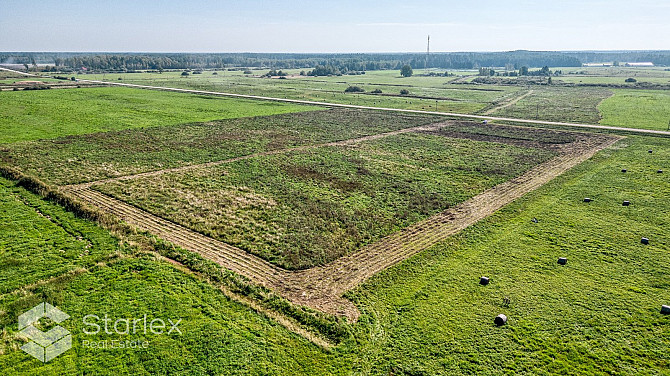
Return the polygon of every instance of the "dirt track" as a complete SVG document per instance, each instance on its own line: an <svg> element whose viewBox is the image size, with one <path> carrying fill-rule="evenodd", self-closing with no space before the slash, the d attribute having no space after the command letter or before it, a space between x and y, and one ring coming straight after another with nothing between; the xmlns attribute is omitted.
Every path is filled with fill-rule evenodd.
<svg viewBox="0 0 670 376"><path fill-rule="evenodd" d="M326 265L300 271L290 271L279 268L260 258L233 246L218 241L91 189L92 182L62 188L80 199L117 216L132 225L156 235L186 249L197 253L233 271L277 292L294 303L308 306L328 313L345 316L351 321L355 321L360 313L353 304L342 297L345 292L354 288L375 274L424 250L486 217L525 194L534 190L617 141L619 137L600 135L579 135L576 141L561 148L558 156L532 169L520 176L490 189L452 208L413 225ZM349 144L406 132L422 131L439 128L440 124L412 128L349 140L319 145L299 147L291 150L301 150L320 146ZM177 169L186 169L204 167L262 155L290 151L285 150L264 153L200 165L182 167ZM128 179L178 170L171 169L113 179Z"/></svg>
<svg viewBox="0 0 670 376"><path fill-rule="evenodd" d="M483 113L483 115L490 115L498 111L516 104L516 103L532 94L533 94L534 90L530 90L525 93L506 102L501 105L495 107L488 110Z"/></svg>

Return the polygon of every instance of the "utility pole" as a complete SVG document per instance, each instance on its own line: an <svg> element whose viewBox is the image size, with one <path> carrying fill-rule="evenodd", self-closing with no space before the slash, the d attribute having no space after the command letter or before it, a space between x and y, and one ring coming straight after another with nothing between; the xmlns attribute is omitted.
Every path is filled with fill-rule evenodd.
<svg viewBox="0 0 670 376"><path fill-rule="evenodd" d="M427 50L426 57L425 61L424 68L428 68L428 60L430 52L430 35L428 35L427 44Z"/></svg>

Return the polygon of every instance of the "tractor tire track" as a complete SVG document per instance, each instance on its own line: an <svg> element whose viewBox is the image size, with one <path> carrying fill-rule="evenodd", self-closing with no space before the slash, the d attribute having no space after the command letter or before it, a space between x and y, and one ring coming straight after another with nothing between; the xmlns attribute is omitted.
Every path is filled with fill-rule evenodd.
<svg viewBox="0 0 670 376"><path fill-rule="evenodd" d="M492 108L484 112L483 115L490 115L498 111L514 105L518 102L524 99L530 95L534 93L534 90L530 90L525 93L506 102L498 106Z"/></svg>

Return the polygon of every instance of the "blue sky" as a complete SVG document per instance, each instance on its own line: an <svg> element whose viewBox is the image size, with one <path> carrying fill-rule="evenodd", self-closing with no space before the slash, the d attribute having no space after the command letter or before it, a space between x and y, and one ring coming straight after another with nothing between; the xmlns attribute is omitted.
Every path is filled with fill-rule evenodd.
<svg viewBox="0 0 670 376"><path fill-rule="evenodd" d="M431 51L499 51L520 49L543 50L581 50L670 49L670 0L568 0L547 2L524 0L434 1L414 0L396 1L317 1L205 0L183 1L161 0L151 1L125 0L103 1L63 0L28 1L0 0L0 51L127 51L160 52L409 52L426 51L426 35L431 34Z"/></svg>

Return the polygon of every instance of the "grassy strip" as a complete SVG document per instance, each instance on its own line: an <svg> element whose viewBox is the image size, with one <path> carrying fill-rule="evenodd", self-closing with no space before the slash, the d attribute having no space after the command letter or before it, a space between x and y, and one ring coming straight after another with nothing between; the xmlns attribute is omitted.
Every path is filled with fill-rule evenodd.
<svg viewBox="0 0 670 376"><path fill-rule="evenodd" d="M234 292L254 299L260 302L262 306L279 312L310 328L334 342L339 342L348 336L347 324L343 320L303 307L296 306L267 289L253 284L246 278L239 276L196 254L182 249L162 240L145 233L138 232L135 228L104 212L80 201L61 191L50 186L38 179L24 174L13 168L5 166L0 166L0 176L17 182L17 185L43 197L47 200L62 206L79 217L96 222L126 243L145 251L153 251L181 263L209 280L228 287Z"/></svg>

